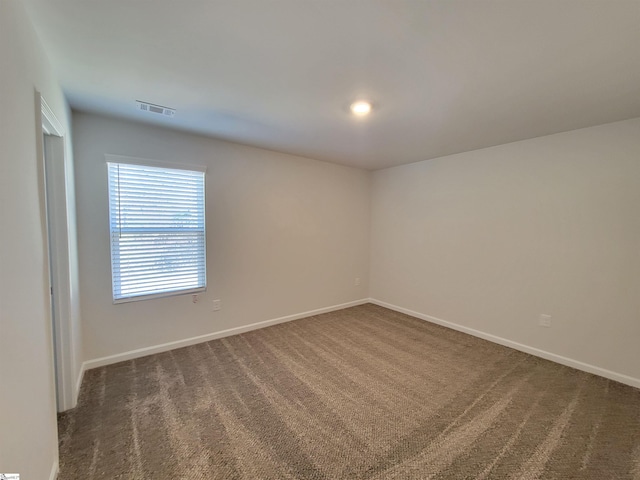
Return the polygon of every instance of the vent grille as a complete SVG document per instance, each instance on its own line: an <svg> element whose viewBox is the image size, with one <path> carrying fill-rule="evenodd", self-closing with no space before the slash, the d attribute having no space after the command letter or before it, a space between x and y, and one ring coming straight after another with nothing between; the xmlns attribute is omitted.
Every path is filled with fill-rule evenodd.
<svg viewBox="0 0 640 480"><path fill-rule="evenodd" d="M166 117L173 117L177 111L171 108L145 102L140 101L136 101L139 109L145 112L148 112L165 116Z"/></svg>

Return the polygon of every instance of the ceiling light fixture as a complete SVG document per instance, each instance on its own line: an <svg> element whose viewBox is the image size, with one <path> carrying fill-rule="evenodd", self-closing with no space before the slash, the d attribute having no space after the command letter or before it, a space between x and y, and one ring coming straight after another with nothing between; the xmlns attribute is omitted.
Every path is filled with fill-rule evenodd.
<svg viewBox="0 0 640 480"><path fill-rule="evenodd" d="M367 115L371 112L372 106L370 102L364 101L356 101L349 106L353 114L359 116L363 116Z"/></svg>

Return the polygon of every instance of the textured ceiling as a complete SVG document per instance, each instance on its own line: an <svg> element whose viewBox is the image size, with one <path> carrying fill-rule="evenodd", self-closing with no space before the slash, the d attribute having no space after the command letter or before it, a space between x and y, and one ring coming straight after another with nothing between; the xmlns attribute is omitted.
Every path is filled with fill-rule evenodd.
<svg viewBox="0 0 640 480"><path fill-rule="evenodd" d="M261 147L364 168L375 169L608 122L640 116L640 0L471 0L413 1L391 0L109 0L26 0L35 25L73 108L156 123ZM172 120L136 111L137 99L178 109ZM370 116L361 120L348 115L348 104L358 98L370 98L375 108Z"/></svg>

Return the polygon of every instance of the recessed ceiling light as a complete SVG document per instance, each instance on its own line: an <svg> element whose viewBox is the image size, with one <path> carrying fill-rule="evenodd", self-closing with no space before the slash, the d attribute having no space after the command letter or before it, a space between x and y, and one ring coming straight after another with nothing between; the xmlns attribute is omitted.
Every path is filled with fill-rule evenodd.
<svg viewBox="0 0 640 480"><path fill-rule="evenodd" d="M349 106L351 110L354 115L363 116L367 115L371 112L372 106L370 102L364 101L356 101Z"/></svg>

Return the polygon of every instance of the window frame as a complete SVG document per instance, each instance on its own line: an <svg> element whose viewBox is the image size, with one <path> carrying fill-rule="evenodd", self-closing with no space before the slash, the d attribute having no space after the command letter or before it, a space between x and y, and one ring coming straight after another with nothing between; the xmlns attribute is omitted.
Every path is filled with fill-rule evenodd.
<svg viewBox="0 0 640 480"><path fill-rule="evenodd" d="M201 293L207 290L207 231L206 212L207 208L206 175L207 167L202 165L168 162L136 157L125 156L109 154L105 154L105 163L107 190L107 218L109 245L109 254L111 293L112 301L113 305L161 298ZM115 298L114 280L113 244L112 237L113 233L111 229L111 204L109 172L108 163L133 165L200 172L203 174L203 217L204 225L203 229L204 247L203 255L204 257L204 285L200 287L163 292L144 294L137 294L132 296L120 298Z"/></svg>

